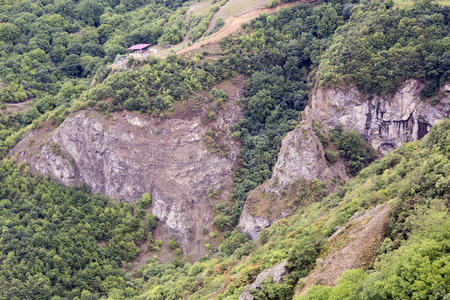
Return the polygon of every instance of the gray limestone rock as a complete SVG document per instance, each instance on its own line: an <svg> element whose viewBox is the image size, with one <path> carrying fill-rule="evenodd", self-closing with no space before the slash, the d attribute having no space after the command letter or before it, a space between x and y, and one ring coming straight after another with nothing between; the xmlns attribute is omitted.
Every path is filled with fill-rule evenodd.
<svg viewBox="0 0 450 300"><path fill-rule="evenodd" d="M286 261L284 261L270 268L263 270L257 277L253 283L247 286L244 292L240 295L239 300L253 300L254 298L250 292L255 289L260 288L265 280L271 278L274 283L282 283L283 279L283 275L284 276L288 274L287 264L289 263Z"/></svg>
<svg viewBox="0 0 450 300"><path fill-rule="evenodd" d="M94 111L82 111L70 116L57 129L42 128L32 132L11 152L18 162L28 162L33 171L51 176L65 185L79 185L85 182L93 191L107 195L119 201L136 202L143 193L150 193L152 197L151 211L164 224L165 230L179 241L185 253L197 257L204 255L202 228L211 228L214 208L214 204L208 196L208 191L212 189L222 192L221 196L226 199L231 191L233 169L239 149L239 144L232 139L228 127L240 118L240 110L224 109L224 113L218 116L214 129L223 132L223 141L227 146L226 154L219 154L207 149L204 139L212 125L203 123L200 115L187 118L169 118L162 121L145 116L129 113L115 113L109 118ZM40 142L34 142L34 146L29 146L33 139Z"/></svg>

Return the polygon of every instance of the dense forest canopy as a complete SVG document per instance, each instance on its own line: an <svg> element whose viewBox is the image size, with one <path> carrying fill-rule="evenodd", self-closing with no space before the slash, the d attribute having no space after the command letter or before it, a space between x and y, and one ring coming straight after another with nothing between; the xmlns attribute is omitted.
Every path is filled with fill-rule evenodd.
<svg viewBox="0 0 450 300"><path fill-rule="evenodd" d="M422 96L427 97L434 96L440 86L450 79L450 11L448 6L435 5L429 1L417 1L411 7L404 9L395 9L393 1L370 1L369 5L361 5L355 8L349 23L341 27L333 38L332 44L324 54L321 60L319 70L319 77L323 85L333 85L345 83L354 83L363 91L369 95L375 94L380 95L393 93L397 87L407 79L412 78L418 79L425 83L425 87L422 91Z"/></svg>
<svg viewBox="0 0 450 300"><path fill-rule="evenodd" d="M119 289L118 295L129 297L136 294L135 285L128 274L120 268L124 263L134 258L139 252L138 243L145 240L155 225L154 217L140 207L125 203L117 204L107 197L89 193L88 189L67 188L57 184L51 179L32 176L24 166L16 166L7 160L0 163L0 224L2 225L0 233L0 299L48 299L55 296L71 299L75 297L106 295L114 289Z"/></svg>
<svg viewBox="0 0 450 300"><path fill-rule="evenodd" d="M2 66L1 79L6 86L1 88L1 102L18 102L47 93L55 95L65 78L92 76L101 67L113 61L117 55L125 53L128 47L136 43L147 43L156 44L161 36L170 35L165 39L171 39L171 19L174 12L183 3L175 1L130 1L84 1L80 2L71 0L49 1L28 1L24 0L3 4L0 8L0 62Z"/></svg>
<svg viewBox="0 0 450 300"><path fill-rule="evenodd" d="M97 299L101 297L149 299L210 298L235 299L262 270L284 260L288 260L290 273L282 284L267 282L253 295L257 299L287 299L292 297L298 281L312 269L317 259L327 251L327 239L356 213L386 202L393 206L388 235L380 250L372 271L359 269L345 273L335 287L316 286L302 298L317 299L444 298L450 291L448 229L450 124L447 120L434 128L424 141L408 144L364 169L375 158L359 134L335 128L328 142L334 143L349 167L348 173L357 177L310 207L299 207L297 214L262 232L260 243L252 242L235 226L249 192L270 178L284 135L294 128L314 86L355 85L368 96L392 94L405 79L416 78L425 84L422 94L425 102L436 95L440 86L450 79L450 7L423 0L407 6L396 6L393 0L330 0L316 6L299 5L271 15L263 15L244 27L239 35L225 39L221 44L224 53L212 60L205 59L207 52L181 57L173 55L163 59L129 60L125 70L111 72L110 64L132 44L143 43L166 45L180 43L187 33L193 41L207 34L207 25L223 1L218 2L203 16L187 16L189 2L169 0L42 0L1 1L0 8L0 109L11 103L30 103L26 111L0 116L0 186L0 299ZM50 179L31 175L27 167L15 165L4 157L26 132L47 122L55 126L76 109L91 107L106 114L116 111L129 110L157 116L189 98L196 91L208 91L220 98L220 91L212 89L216 84L237 74L244 74L247 80L243 99L244 117L232 130L233 137L241 141L240 166L234 173L234 190L230 205L218 203L214 224L226 237L214 254L192 264L177 259L164 265L153 258L132 277L124 271L124 265L138 255L140 242L151 241L156 219L146 211L152 198L145 196L142 205L117 204L107 197L91 193L88 189L63 187Z"/></svg>

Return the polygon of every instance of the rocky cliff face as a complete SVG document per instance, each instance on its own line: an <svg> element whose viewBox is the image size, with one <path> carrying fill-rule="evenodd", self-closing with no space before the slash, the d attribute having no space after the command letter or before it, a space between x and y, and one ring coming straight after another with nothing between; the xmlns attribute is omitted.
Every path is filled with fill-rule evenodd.
<svg viewBox="0 0 450 300"><path fill-rule="evenodd" d="M450 109L450 96L445 90L447 85L443 86L440 104L433 105L428 101L422 101L418 95L424 86L418 81L411 79L406 81L392 97L375 97L369 100L354 87L344 90L332 88L318 89L313 93L311 104L304 113L304 118L309 123L313 120L320 120L324 129L334 128L339 123L347 129L353 129L362 134L372 145L375 149L385 154L391 151L404 143L422 138L436 122L449 117Z"/></svg>
<svg viewBox="0 0 450 300"><path fill-rule="evenodd" d="M152 197L151 212L164 224L165 230L179 241L185 253L197 258L205 255L202 228L211 229L213 216L214 200L208 197L208 192L213 189L217 191L220 198L227 199L231 189L233 169L240 146L232 137L228 127L241 117L240 108L234 103L226 103L214 122L204 117L204 113L195 113L189 116L171 117L161 121L150 117L124 112L107 117L94 111L81 111L69 117L56 129L42 128L30 133L11 153L18 162L28 162L33 170L42 174L47 174L66 185L78 185L84 182L95 191L112 197L119 201L136 202L143 193L150 193Z"/></svg>
<svg viewBox="0 0 450 300"><path fill-rule="evenodd" d="M294 209L286 207L283 195L288 190L300 179L310 180L317 179L323 181L331 188L338 182L346 181L347 177L344 166L340 161L331 165L325 160L323 148L312 128L313 122L318 122L322 131L327 132L338 124L342 124L344 129L352 129L362 134L369 143L377 150L382 153L386 153L407 142L419 139L425 135L434 124L450 116L450 104L449 83L441 89L440 100L438 104L433 105L428 101L422 101L418 95L423 87L418 80L407 80L391 98L375 97L369 100L355 87L351 87L345 90L336 88L319 88L312 93L311 102L302 115L302 122L284 138L277 162L274 168L272 178L266 183L256 188L249 196L240 219L240 227L253 238L257 238L261 229L269 226L281 216L291 213ZM272 201L276 201L276 206L282 208L277 210L278 216L271 213L263 213L257 208L261 206L262 195L272 194Z"/></svg>

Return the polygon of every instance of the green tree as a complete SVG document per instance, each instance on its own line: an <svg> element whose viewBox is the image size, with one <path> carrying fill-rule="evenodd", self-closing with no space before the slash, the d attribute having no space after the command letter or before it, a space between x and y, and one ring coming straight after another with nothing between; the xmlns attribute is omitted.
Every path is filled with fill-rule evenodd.
<svg viewBox="0 0 450 300"><path fill-rule="evenodd" d="M15 25L11 23L5 22L7 23L0 23L0 40L9 43L13 44L17 41L20 36L20 29Z"/></svg>
<svg viewBox="0 0 450 300"><path fill-rule="evenodd" d="M80 56L79 56L75 54L71 54L67 56L66 57L61 65L61 70L65 72L67 75L72 76L80 76L82 70Z"/></svg>
<svg viewBox="0 0 450 300"><path fill-rule="evenodd" d="M96 1L92 0L85 0L87 1L83 1L77 6L76 11L77 16L86 24L92 26L96 26L96 27L100 25L100 15L104 12L104 8L102 4Z"/></svg>

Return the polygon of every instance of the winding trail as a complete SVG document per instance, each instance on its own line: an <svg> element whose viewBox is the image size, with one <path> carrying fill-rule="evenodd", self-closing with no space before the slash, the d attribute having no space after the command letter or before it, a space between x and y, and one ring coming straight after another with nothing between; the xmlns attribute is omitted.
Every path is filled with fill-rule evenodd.
<svg viewBox="0 0 450 300"><path fill-rule="evenodd" d="M319 0L299 0L294 2L284 3L272 8L262 8L254 10L250 12L235 16L226 19L223 27L215 33L188 46L188 41L184 41L169 48L164 48L156 47L158 52L155 56L159 58L163 58L172 53L179 55L182 55L198 49L207 44L217 43L228 36L240 29L243 24L248 23L254 19L258 18L262 14L272 14L277 12L281 9L287 7L292 7L299 4L312 4L321 1Z"/></svg>
<svg viewBox="0 0 450 300"><path fill-rule="evenodd" d="M281 9L287 7L291 7L301 3L313 3L318 1L316 0L301 0L297 1L288 3L284 3L272 8L265 8L259 9L240 15L231 17L226 20L224 26L217 32L213 34L205 39L195 43L194 44L176 52L179 55L195 50L199 48L204 45L211 43L216 43L240 29L242 25L249 22L254 19L258 18L262 13L271 14L276 13Z"/></svg>
<svg viewBox="0 0 450 300"><path fill-rule="evenodd" d="M157 53L151 55L157 58L164 58L171 54L184 55L190 52L198 49L205 45L217 43L240 29L242 25L251 21L257 18L262 14L272 14L277 12L283 8L290 7L300 4L310 4L321 3L321 0L298 0L293 2L285 3L280 4L272 8L262 8L238 15L227 18L224 25L220 30L213 34L198 41L191 45L189 45L189 41L186 39L180 43L167 48L157 46L152 48L156 49ZM126 68L126 60L118 63L117 62L112 65L113 69L121 69Z"/></svg>

